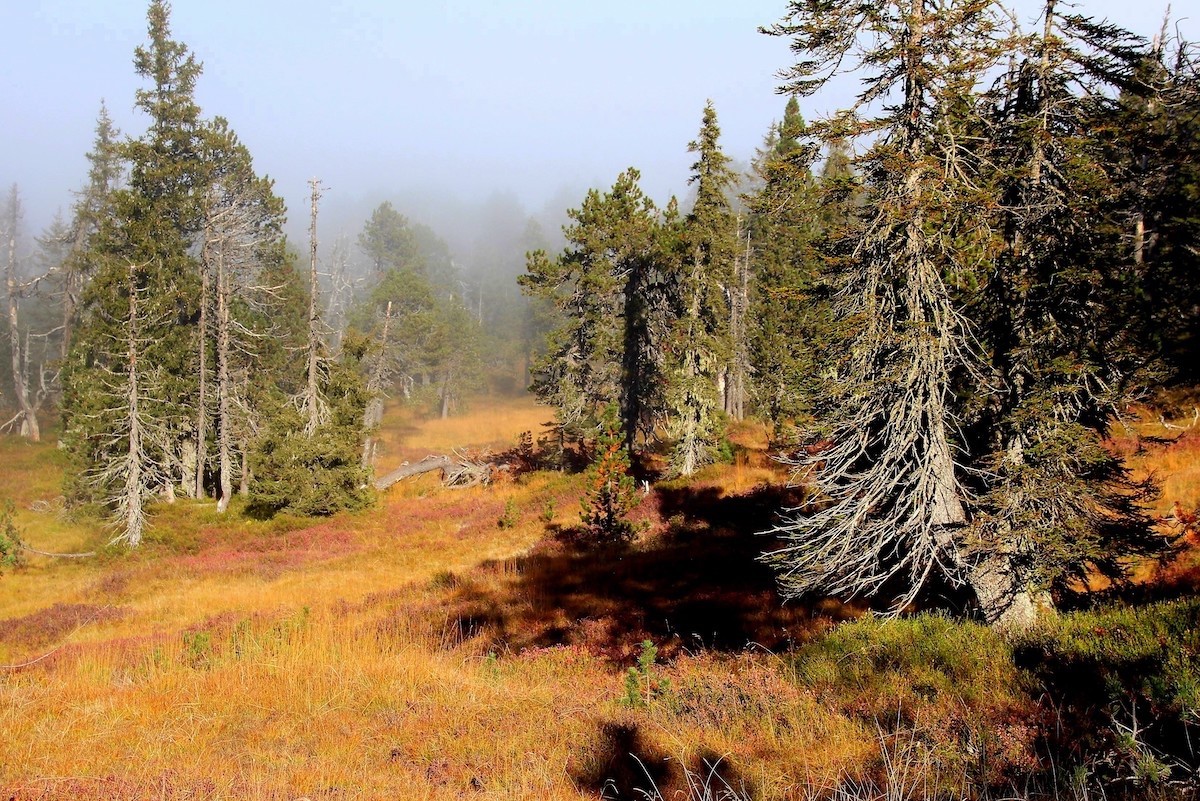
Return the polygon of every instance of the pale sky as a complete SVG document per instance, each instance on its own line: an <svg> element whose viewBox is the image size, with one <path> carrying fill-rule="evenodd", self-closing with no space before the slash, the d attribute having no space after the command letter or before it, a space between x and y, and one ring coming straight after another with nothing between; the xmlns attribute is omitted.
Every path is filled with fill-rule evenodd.
<svg viewBox="0 0 1200 801"><path fill-rule="evenodd" d="M419 198L453 195L470 204L499 192L513 194L532 213L553 205L577 205L587 186L607 186L628 165L642 169L645 189L659 202L685 193L690 157L686 145L696 134L706 98L716 103L727 154L746 162L782 109L775 72L791 63L786 42L756 33L782 16L787 3L777 0L605 0L598 2L531 0L434 0L406 3L376 0L175 0L172 17L173 36L187 44L205 66L196 91L204 116L225 116L288 203L293 231L305 212L306 179L319 175L330 188L325 204L367 209L384 198L402 198L401 211L422 220ZM141 134L146 121L134 112L133 48L145 41L145 0L0 0L5 41L0 50L0 183L18 183L26 205L26 227L38 234L83 182L100 98L125 134ZM1146 36L1158 30L1165 6L1094 0L1080 4L1081 11L1115 20ZM845 98L829 96L801 107L809 118L831 110ZM1017 8L1030 20L1041 6L1037 0L1020 0ZM1195 0L1175 4L1175 16L1187 17ZM1183 31L1195 38L1195 19L1183 22Z"/></svg>

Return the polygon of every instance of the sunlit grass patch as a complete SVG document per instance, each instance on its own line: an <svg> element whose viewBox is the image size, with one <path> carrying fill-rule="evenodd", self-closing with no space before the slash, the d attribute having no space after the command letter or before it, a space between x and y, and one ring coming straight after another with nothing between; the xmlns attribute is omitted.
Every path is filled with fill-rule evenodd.
<svg viewBox="0 0 1200 801"><path fill-rule="evenodd" d="M796 505L804 490L784 487L787 469L767 459L765 429L750 422L731 428L732 458L692 478L651 484L634 513L640 535L621 548L592 548L562 535L580 523L581 474L533 471L491 485L449 491L434 473L403 481L380 494L374 508L323 519L244 517L239 500L222 516L210 500L154 504L154 528L143 548L80 561L37 559L0 579L0 663L47 656L30 667L0 673L0 790L18 798L456 798L572 799L659 792L662 798L687 798L689 776L763 801L825 798L854 787L885 791L889 759L906 760L943 797L964 797L984 785L1012 795L1008 778L1036 768L1038 728L1047 721L1030 684L1037 652L1078 664L1072 644L1134 626L1140 655L1175 629L1069 618L1048 647L1024 640L1025 674L1013 664L1013 645L987 628L939 617L837 624L864 611L832 598L780 602L771 571L757 561L779 509ZM457 447L507 449L548 414L527 400L474 404L465 419L442 422L391 406L383 428L392 449L380 456L382 470L406 448L417 457ZM65 550L105 540L104 530L90 521L75 536L54 513L23 510L22 525L33 532L40 514L64 527L49 537ZM14 461L46 487L57 457L44 453ZM629 702L628 669L646 669L645 695L643 704ZM638 665L648 639L656 654L648 668Z"/></svg>

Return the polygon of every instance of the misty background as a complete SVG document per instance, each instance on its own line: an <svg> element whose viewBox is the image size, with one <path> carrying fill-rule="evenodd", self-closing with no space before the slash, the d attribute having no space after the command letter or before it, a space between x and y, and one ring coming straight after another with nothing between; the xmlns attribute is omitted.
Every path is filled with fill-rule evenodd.
<svg viewBox="0 0 1200 801"><path fill-rule="evenodd" d="M289 210L289 237L300 250L307 244L309 177L323 181L319 235L324 257L340 237L357 260L356 237L373 208L386 199L413 222L427 225L446 242L463 275L511 275L522 270L524 250L531 246L559 247L566 208L578 206L588 187L607 187L629 165L642 170L644 190L661 205L673 194L685 198L692 157L686 147L698 130L704 102L711 97L720 116L723 149L744 168L783 108L777 73L793 61L786 42L756 31L782 18L787 3L773 0L569 3L527 0L408 3L293 0L176 0L172 13L172 31L205 66L196 91L204 117L225 116L253 155L258 171L272 177ZM5 2L6 45L0 52L0 101L6 125L0 126L0 185L19 184L24 210L23 249L61 213L68 217L74 191L83 184L101 98L123 135L140 135L147 121L134 111L134 93L142 84L132 68L133 51L145 38L145 0ZM1080 12L1107 17L1149 37L1158 32L1166 7L1094 0L1080 5ZM845 80L801 107L807 119L822 116L849 102L856 85ZM1021 0L1015 5L1026 22L1037 17L1041 3ZM1178 5L1179 29L1186 38L1196 25Z"/></svg>

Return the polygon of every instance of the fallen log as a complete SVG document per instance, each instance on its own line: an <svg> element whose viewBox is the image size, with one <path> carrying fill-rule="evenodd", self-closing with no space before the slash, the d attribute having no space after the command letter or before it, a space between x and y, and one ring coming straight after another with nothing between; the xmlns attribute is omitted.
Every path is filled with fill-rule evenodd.
<svg viewBox="0 0 1200 801"><path fill-rule="evenodd" d="M376 479L373 485L377 491L381 491L406 478L439 469L445 471L455 463L450 456L442 455L440 456L429 456L416 463L406 463Z"/></svg>
<svg viewBox="0 0 1200 801"><path fill-rule="evenodd" d="M77 559L94 557L96 553L95 551L76 553L64 553L48 552L37 549L23 543L19 543L20 548L30 553L48 557Z"/></svg>
<svg viewBox="0 0 1200 801"><path fill-rule="evenodd" d="M503 454L496 456L488 452L476 453L455 450L453 455L432 455L414 463L406 463L375 480L374 489L381 491L404 479L436 470L442 470L442 485L451 488L463 488L490 484L498 473L512 471L512 466Z"/></svg>

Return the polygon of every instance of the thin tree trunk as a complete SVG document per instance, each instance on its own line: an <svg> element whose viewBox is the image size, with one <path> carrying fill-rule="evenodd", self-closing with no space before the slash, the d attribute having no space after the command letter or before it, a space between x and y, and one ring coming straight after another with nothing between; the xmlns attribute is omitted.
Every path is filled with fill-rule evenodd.
<svg viewBox="0 0 1200 801"><path fill-rule="evenodd" d="M210 265L212 246L212 228L210 219L206 224L204 251L200 262L201 286L198 330L199 354L198 396L196 418L196 456L193 475L189 477L192 481L184 483L190 498L205 498L204 478L207 449L207 386L208 302L210 290Z"/></svg>
<svg viewBox="0 0 1200 801"><path fill-rule="evenodd" d="M16 185L10 191L8 229L8 248L6 274L7 307L14 393L21 421L20 434L34 442L40 441L40 430L35 409L29 399L27 354L28 350L28 338L25 347L25 357L23 358L19 325L19 300L21 289L17 282L16 231L20 215L20 208Z"/></svg>
<svg viewBox="0 0 1200 801"><path fill-rule="evenodd" d="M441 390L440 418L444 420L449 417L451 405L451 396L450 386L452 379L452 372L448 370L443 379Z"/></svg>
<svg viewBox="0 0 1200 801"><path fill-rule="evenodd" d="M145 457L140 415L139 358L139 337L137 297L136 267L131 263L129 267L129 306L127 376L127 404L129 420L128 448L124 494L126 542L130 547L137 547L141 542L145 525L144 504L144 461Z"/></svg>
<svg viewBox="0 0 1200 801"><path fill-rule="evenodd" d="M735 420L743 420L749 370L749 348L747 338L746 316L748 308L748 282L750 251L750 238L747 230L744 257L734 259L734 280L730 295L730 329L732 344L732 357L726 376L724 407L727 414ZM739 215L737 221L739 241L742 233L742 219Z"/></svg>
<svg viewBox="0 0 1200 801"><path fill-rule="evenodd" d="M233 389L230 372L231 342L228 276L225 269L225 255L223 245L217 255L217 352L218 432L219 497L217 507L219 513L225 513L232 496L232 446L230 397Z"/></svg>
<svg viewBox="0 0 1200 801"><path fill-rule="evenodd" d="M310 285L307 383L304 407L307 418L305 433L311 437L321 425L321 416L319 388L320 317L318 307L318 250L317 227L318 203L321 195L319 178L314 178L309 181L311 189L310 234Z"/></svg>
<svg viewBox="0 0 1200 801"><path fill-rule="evenodd" d="M382 394L383 386L387 371L387 353L393 306L393 302L389 300L387 304L380 342L380 349L367 385L368 391L371 395L364 412L363 426L364 440L361 462L362 469L370 469L373 465L376 451L377 439L374 435L375 429L382 421L384 403Z"/></svg>

